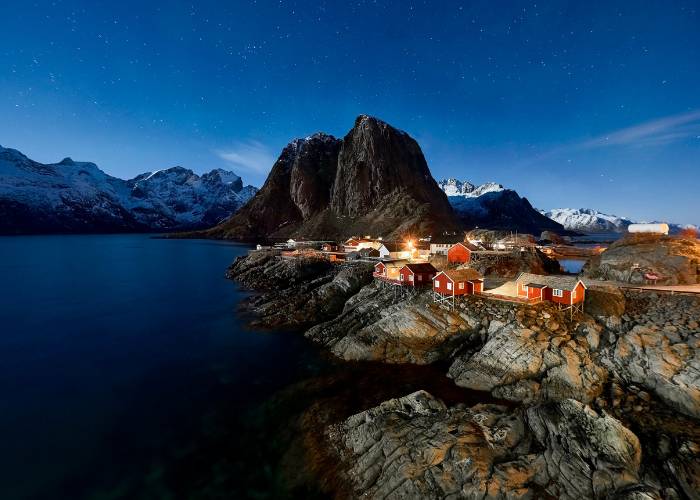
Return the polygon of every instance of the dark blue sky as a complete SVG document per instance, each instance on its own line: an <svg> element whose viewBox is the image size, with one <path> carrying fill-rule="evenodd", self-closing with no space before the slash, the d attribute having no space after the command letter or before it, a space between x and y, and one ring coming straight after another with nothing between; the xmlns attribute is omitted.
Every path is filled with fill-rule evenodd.
<svg viewBox="0 0 700 500"><path fill-rule="evenodd" d="M95 162L110 174L125 177L178 164L200 172L219 166L232 169L257 186L287 141L321 130L342 137L360 112L375 115L412 134L421 143L435 178L453 176L478 182L494 180L517 190L539 208L588 207L640 219L665 219L683 223L700 223L700 4L696 2L410 2L161 2L8 2L2 9L3 27L0 31L0 145L17 148L39 161L56 161L66 156Z"/></svg>

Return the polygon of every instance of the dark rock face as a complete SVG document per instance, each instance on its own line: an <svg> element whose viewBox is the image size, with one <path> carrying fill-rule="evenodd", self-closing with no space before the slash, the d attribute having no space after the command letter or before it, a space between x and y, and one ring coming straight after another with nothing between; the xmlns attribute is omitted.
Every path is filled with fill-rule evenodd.
<svg viewBox="0 0 700 500"><path fill-rule="evenodd" d="M316 134L310 137L293 141L283 151L257 196L227 221L209 232L210 236L242 240L291 237L325 238L350 236L355 233L398 236L411 231L426 232L457 228L458 223L446 197L432 177L419 146L408 134L372 117L362 115L357 118L353 128L342 141L325 134Z"/></svg>
<svg viewBox="0 0 700 500"><path fill-rule="evenodd" d="M394 192L398 187L405 189L418 203L430 203L436 216L448 216L451 212L448 202L431 175L423 154L417 142L404 132L398 130L383 122L362 114L356 120L354 127L344 138L339 158L339 165L335 182L332 207L337 213L354 217L363 215L376 207L378 201Z"/></svg>
<svg viewBox="0 0 700 500"><path fill-rule="evenodd" d="M317 215L328 206L337 167L337 161L341 142L332 136L320 133L303 139L297 139L286 146L272 168L265 183L256 196L239 211L221 225L210 231L210 235L231 239L247 240L277 236L282 237L290 234L306 220Z"/></svg>
<svg viewBox="0 0 700 500"><path fill-rule="evenodd" d="M488 192L478 197L470 198L465 198L458 196L451 196L450 201L465 227L471 229L478 227L487 227L491 229L497 229L522 232L526 233L539 234L544 231L549 231L559 234L573 234L560 224L545 216L531 206L527 198L521 197L515 191L508 189L495 192Z"/></svg>

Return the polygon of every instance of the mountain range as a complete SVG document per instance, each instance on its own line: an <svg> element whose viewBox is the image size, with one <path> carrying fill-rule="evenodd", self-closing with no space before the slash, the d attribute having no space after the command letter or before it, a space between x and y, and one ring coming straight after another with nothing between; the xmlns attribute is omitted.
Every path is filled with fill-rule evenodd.
<svg viewBox="0 0 700 500"><path fill-rule="evenodd" d="M595 233L620 233L625 232L630 224L637 223L646 223L646 221L636 221L628 218L604 213L593 209L581 208L577 209L569 208L560 208L547 211L541 211L542 214L561 224L567 229L588 234ZM668 223L669 227L671 233L677 233L687 228L698 229L695 225L687 225L672 223ZM658 221L651 221L655 223Z"/></svg>
<svg viewBox="0 0 700 500"><path fill-rule="evenodd" d="M241 178L229 171L216 169L200 176L185 168L175 167L142 174L132 179L124 180L106 174L93 163L73 161L70 157L53 164L44 164L31 160L17 150L0 147L0 234L165 231L197 229L211 227L227 217L250 199L258 190L252 186L243 186Z"/></svg>
<svg viewBox="0 0 700 500"><path fill-rule="evenodd" d="M566 234L570 232L558 222L547 217L534 208L525 197L521 197L513 190L504 188L501 184L490 182L480 185L476 185L469 182L452 178L443 180L438 183L443 192L448 196L448 200L456 213L465 229L485 228L492 229L517 231L539 235L544 231L551 231L561 234Z"/></svg>

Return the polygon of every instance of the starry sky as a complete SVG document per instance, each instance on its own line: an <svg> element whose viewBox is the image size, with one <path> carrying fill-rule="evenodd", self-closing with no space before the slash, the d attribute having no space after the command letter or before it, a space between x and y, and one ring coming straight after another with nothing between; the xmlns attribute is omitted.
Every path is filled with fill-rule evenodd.
<svg viewBox="0 0 700 500"><path fill-rule="evenodd" d="M434 176L499 182L527 197L537 208L586 207L638 219L700 224L700 1L513 2L325 1L218 2L68 1L36 2L31 0L3 5L0 38L0 144L18 149L37 161L54 162L64 157L95 162L109 174L124 177L180 164L199 173L220 167L234 170L248 183L260 186L280 150L289 140L322 130L342 138L358 113L372 114L410 133L421 144Z"/></svg>

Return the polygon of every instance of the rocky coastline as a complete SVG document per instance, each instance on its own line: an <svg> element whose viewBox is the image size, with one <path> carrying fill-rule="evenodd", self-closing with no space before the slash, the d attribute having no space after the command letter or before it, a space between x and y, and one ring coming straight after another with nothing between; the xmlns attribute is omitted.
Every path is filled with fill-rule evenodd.
<svg viewBox="0 0 700 500"><path fill-rule="evenodd" d="M226 275L255 292L245 306L259 327L299 330L338 359L350 362L376 362L397 365L429 365L444 373L455 386L483 395L483 402L444 401L419 387L414 392L354 409L354 414L328 414L314 405L303 412L301 431L315 446L306 447L305 461L326 493L336 497L439 498L698 498L700 487L700 299L682 295L661 295L612 289L590 289L586 314L571 319L549 304L526 306L468 296L453 311L433 303L428 292L405 293L372 281L370 263L337 264L286 260L264 252L253 252L233 263ZM340 464L331 468L318 465L319 457Z"/></svg>

